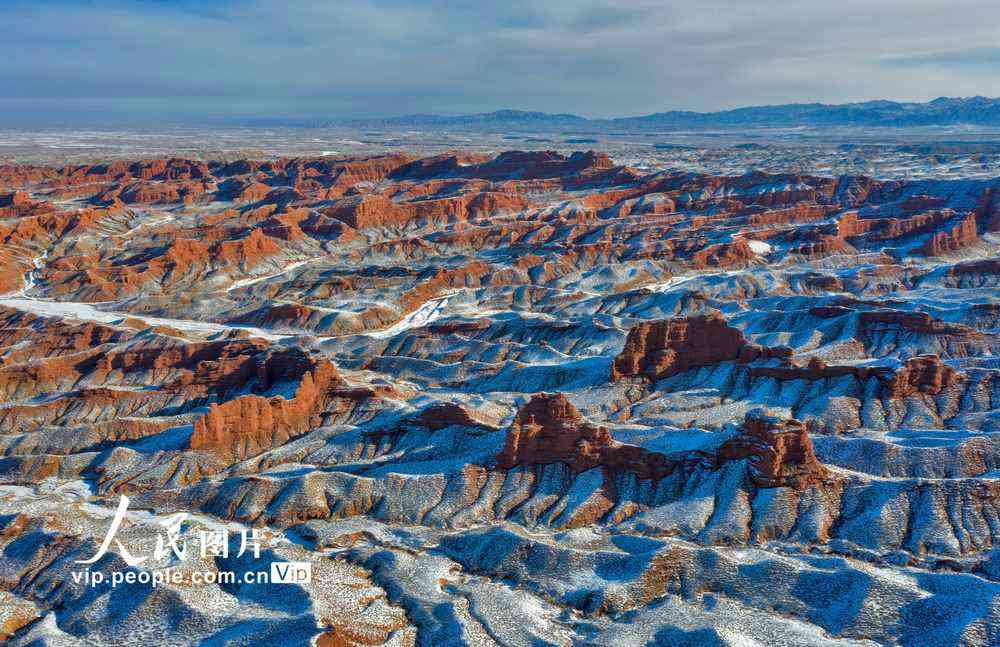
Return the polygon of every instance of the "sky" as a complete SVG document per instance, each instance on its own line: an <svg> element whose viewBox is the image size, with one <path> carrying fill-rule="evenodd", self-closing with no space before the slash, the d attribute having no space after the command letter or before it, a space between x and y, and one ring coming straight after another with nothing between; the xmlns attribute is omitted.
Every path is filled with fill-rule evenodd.
<svg viewBox="0 0 1000 647"><path fill-rule="evenodd" d="M1000 96L1000 2L963 0L800 0L786 3L766 0L597 1L585 0L427 1L375 0L130 0L1 0L0 22L6 53L0 60L0 127L25 123L75 124L192 122L268 118L340 119L421 113L458 114L507 108L574 113L589 117L630 116L675 109L710 111L742 106L815 101L833 103L879 99L925 101L940 96Z"/></svg>

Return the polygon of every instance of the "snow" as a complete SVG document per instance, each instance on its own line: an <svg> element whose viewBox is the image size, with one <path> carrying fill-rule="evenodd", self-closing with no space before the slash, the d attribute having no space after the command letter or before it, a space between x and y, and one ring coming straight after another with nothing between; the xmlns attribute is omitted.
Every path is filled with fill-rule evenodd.
<svg viewBox="0 0 1000 647"><path fill-rule="evenodd" d="M665 282L650 284L643 286L644 289L650 292L666 292L683 283L688 282L697 277L691 276L678 276L676 277L672 277Z"/></svg>
<svg viewBox="0 0 1000 647"><path fill-rule="evenodd" d="M411 329L421 327L445 316L448 302L454 293L446 295L429 300L417 309L404 317L398 322L392 326L383 330L365 333L367 336L380 339L386 339Z"/></svg>
<svg viewBox="0 0 1000 647"><path fill-rule="evenodd" d="M229 292L277 277L285 274L316 259L310 258L294 262L286 266L280 270L270 274L242 279L238 280L228 287L226 291Z"/></svg>
<svg viewBox="0 0 1000 647"><path fill-rule="evenodd" d="M10 307L46 317L61 317L106 324L116 324L127 318L140 320L151 326L164 326L187 332L203 334L215 334L227 332L235 329L246 331L252 335L270 340L279 340L292 336L272 333L259 328L188 320L153 317L131 313L100 310L91 304L74 302L63 302L35 299L17 296L0 298L0 305Z"/></svg>
<svg viewBox="0 0 1000 647"><path fill-rule="evenodd" d="M643 289L652 292L664 293L671 291L679 286L701 279L706 280L706 286L709 279L715 279L721 277L730 277L744 274L740 271L727 270L719 272L700 272L692 274L681 275L672 277L664 282L645 285Z"/></svg>
<svg viewBox="0 0 1000 647"><path fill-rule="evenodd" d="M747 240L748 244L751 248L756 254L765 255L771 252L773 249L771 245L763 241L753 240Z"/></svg>
<svg viewBox="0 0 1000 647"><path fill-rule="evenodd" d="M123 234L124 237L130 237L142 229L152 229L158 226L175 220L175 217L171 215L167 215L140 223ZM140 210L136 210L137 212L141 212Z"/></svg>
<svg viewBox="0 0 1000 647"><path fill-rule="evenodd" d="M35 277L38 270L42 268L45 260L48 256L48 251L46 250L43 254L33 259L32 262L33 269L28 272L25 276L25 284L19 291L15 293L18 296L26 296L37 284Z"/></svg>

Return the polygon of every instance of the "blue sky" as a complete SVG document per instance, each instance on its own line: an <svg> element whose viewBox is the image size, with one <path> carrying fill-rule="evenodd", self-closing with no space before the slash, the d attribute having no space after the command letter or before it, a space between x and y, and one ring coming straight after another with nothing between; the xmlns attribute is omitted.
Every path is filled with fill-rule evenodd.
<svg viewBox="0 0 1000 647"><path fill-rule="evenodd" d="M417 112L460 113L512 108L602 116L634 115L672 109L711 110L796 101L844 102L880 98L925 100L940 96L1000 95L1000 3L963 0L859 0L778 2L739 0L598 2L574 0L488 2L365 0L275 2L271 1L117 0L5 0L0 6L0 25L8 54L0 63L0 115L6 123L139 123L272 116L319 118L398 115Z"/></svg>

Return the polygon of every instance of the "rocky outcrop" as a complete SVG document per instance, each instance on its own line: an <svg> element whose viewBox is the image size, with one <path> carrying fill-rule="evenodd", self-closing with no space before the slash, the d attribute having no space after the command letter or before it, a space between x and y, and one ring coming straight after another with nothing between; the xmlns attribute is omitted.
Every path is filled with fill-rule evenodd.
<svg viewBox="0 0 1000 647"><path fill-rule="evenodd" d="M812 442L803 423L794 419L783 420L769 415L762 409L755 409L747 414L739 433L736 437L724 443L718 450L719 463L745 459L749 461L751 475L755 485L761 488L786 487L802 490L814 485L819 485L831 478L829 472L817 459Z"/></svg>
<svg viewBox="0 0 1000 647"><path fill-rule="evenodd" d="M350 198L339 201L336 206L325 211L324 214L331 218L339 220L356 229L375 227L397 226L404 224L413 217L413 213L382 196L374 195L365 195Z"/></svg>
<svg viewBox="0 0 1000 647"><path fill-rule="evenodd" d="M827 205L804 203L799 203L791 207L778 209L769 209L761 207L751 208L747 218L747 223L754 227L769 226L810 222L823 219L830 214L831 207Z"/></svg>
<svg viewBox="0 0 1000 647"><path fill-rule="evenodd" d="M19 190L4 195L0 195L0 216L5 217L14 217L21 215L30 210L33 205L37 204L26 191Z"/></svg>
<svg viewBox="0 0 1000 647"><path fill-rule="evenodd" d="M933 234L924 244L921 249L924 254L930 256L935 256L949 253L974 244L978 242L976 214L971 213L943 229Z"/></svg>
<svg viewBox="0 0 1000 647"><path fill-rule="evenodd" d="M991 232L1000 231L1000 187L994 186L986 191L982 199L981 217L985 230Z"/></svg>
<svg viewBox="0 0 1000 647"><path fill-rule="evenodd" d="M311 361L307 367L298 365L295 372L301 371L293 397L289 399L281 396L264 397L255 395L242 396L220 404L212 404L207 414L195 421L189 447L194 450L207 450L230 460L240 460L277 446L305 433L321 424L321 414L331 400L331 390L344 385L334 366L329 361ZM286 379L291 376L286 373L274 377Z"/></svg>
<svg viewBox="0 0 1000 647"><path fill-rule="evenodd" d="M897 310L862 311L858 316L858 325L854 337L868 348L882 348L889 344L909 341L914 345L914 354L939 354L945 357L960 357L980 354L991 347L990 335L968 325L933 318L928 313Z"/></svg>
<svg viewBox="0 0 1000 647"><path fill-rule="evenodd" d="M729 361L747 363L761 359L790 357L791 350L783 347L771 348L749 343L739 329L729 326L724 317L714 314L642 323L630 330L622 351L614 360L611 372L611 381L632 377L640 377L654 381L693 369Z"/></svg>
<svg viewBox="0 0 1000 647"><path fill-rule="evenodd" d="M800 253L811 255L849 250L852 246L860 248L882 247L886 242L907 240L919 235L925 235L926 239L916 248L916 253L932 256L948 253L978 242L976 212L958 213L948 208L939 208L947 202L936 196L912 196L901 203L893 205L886 211L894 217L879 217L883 212L877 208L863 213L854 210L845 212L836 219L836 229L833 235L823 227L814 228L811 233L820 240L800 246ZM922 209L929 205L938 205L930 209Z"/></svg>
<svg viewBox="0 0 1000 647"><path fill-rule="evenodd" d="M920 393L931 395L937 395L946 389L960 383L965 379L962 374L941 361L940 357L933 355L926 355L911 358L901 367L895 371L886 386L887 397L901 398Z"/></svg>
<svg viewBox="0 0 1000 647"><path fill-rule="evenodd" d="M817 380L834 379L846 376L852 376L861 380L867 379L872 376L883 376L890 373L890 369L881 366L871 367L861 367L849 365L829 365L819 358L814 356L804 366L790 362L777 366L762 366L750 367L748 372L753 377L765 377L780 380Z"/></svg>
<svg viewBox="0 0 1000 647"><path fill-rule="evenodd" d="M431 429L438 430L454 425L466 427L483 427L483 423L475 418L466 407L453 403L440 403L426 408L415 418L416 422Z"/></svg>
<svg viewBox="0 0 1000 647"><path fill-rule="evenodd" d="M417 161L402 167L395 172L393 176L420 179L445 176L501 180L513 179L528 180L558 178L584 172L610 169L615 165L606 154L592 151L573 153L567 157L555 151L506 151L491 159L478 158L474 156L449 155Z"/></svg>
<svg viewBox="0 0 1000 647"><path fill-rule="evenodd" d="M694 253L691 258L692 265L698 268L744 266L756 259L756 255L749 243L742 238L735 241L709 246Z"/></svg>
<svg viewBox="0 0 1000 647"><path fill-rule="evenodd" d="M972 275L1000 275L1000 259L983 259L981 260L969 261L955 264L948 269L948 273L953 276Z"/></svg>
<svg viewBox="0 0 1000 647"><path fill-rule="evenodd" d="M198 181L169 181L153 183L141 181L121 186L117 186L97 197L96 202L112 205L117 199L126 204L157 204L190 203L214 189L214 184Z"/></svg>
<svg viewBox="0 0 1000 647"><path fill-rule="evenodd" d="M519 465L526 466L565 463L577 474L599 466L614 471L633 472L641 478L662 478L676 467L665 455L615 441L606 427L595 425L584 420L577 408L562 394L535 394L530 401L519 410L508 432L503 450L497 457L497 467L509 469Z"/></svg>

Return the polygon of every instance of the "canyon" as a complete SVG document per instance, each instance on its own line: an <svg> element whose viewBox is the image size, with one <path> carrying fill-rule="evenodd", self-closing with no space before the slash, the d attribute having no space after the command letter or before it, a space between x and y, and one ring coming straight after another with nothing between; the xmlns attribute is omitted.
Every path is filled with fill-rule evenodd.
<svg viewBox="0 0 1000 647"><path fill-rule="evenodd" d="M325 645L960 645L1000 643L1000 179L918 179L753 171L734 174L634 167L602 151L456 151L205 159L180 156L0 166L0 638L12 645L112 644L126 630L138 644L298 644ZM121 539L93 569L176 569L247 573L287 561L312 563L311 584L88 586L70 575L99 546L121 496L131 501ZM264 533L261 556L165 557L132 567L120 546L139 553L179 514L189 515L183 538L211 528Z"/></svg>

